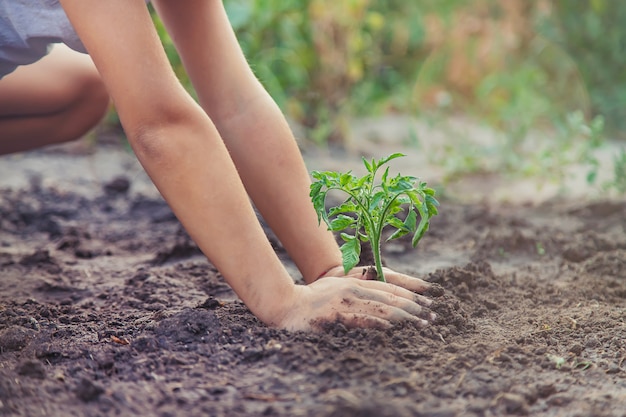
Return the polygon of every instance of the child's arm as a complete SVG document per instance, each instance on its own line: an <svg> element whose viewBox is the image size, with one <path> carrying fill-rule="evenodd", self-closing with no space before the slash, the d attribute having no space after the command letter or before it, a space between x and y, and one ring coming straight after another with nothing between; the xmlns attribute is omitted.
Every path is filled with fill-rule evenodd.
<svg viewBox="0 0 626 417"><path fill-rule="evenodd" d="M229 22L221 1L196 1L193 7L181 7L180 3L166 0L154 0L153 3L174 41L197 92L202 106L216 125L233 159L249 195L267 222L280 239L308 283L312 282L334 266L341 265L341 253L333 237L323 222L320 226L315 211L308 195L310 179L291 131L282 113L254 75L248 65ZM429 286L424 281L388 270L388 280L409 289L421 292ZM333 270L337 276L343 275L340 268Z"/></svg>
<svg viewBox="0 0 626 417"><path fill-rule="evenodd" d="M98 68L112 97L129 140L139 160L190 235L255 315L268 324L288 328L309 328L317 320L340 319L351 325L388 325L392 320L409 319L425 323L416 317L424 313L411 292L389 284L351 279L326 278L307 286L296 286L273 251L257 220L232 159L212 121L182 88L169 65L143 0L61 0L62 5ZM288 169L299 169L297 184L286 188L302 187L302 167L292 161L294 151L290 150L286 159L278 157L265 164L241 168L243 178L265 177L264 172L271 166L283 164L287 177L292 176ZM199 10L208 5L219 11L221 0L189 1L174 1L170 7ZM335 261L325 242L311 257L328 257L321 269ZM255 100L240 99L235 91L229 105L254 107ZM301 240L311 239L319 243L321 234L307 225ZM301 191L291 198L299 211L303 207ZM206 46L219 44L222 36L216 35ZM236 124L239 108L232 109L232 124ZM310 272L319 259L304 262ZM223 99L231 94L227 90L215 92ZM192 21L194 25L212 23ZM255 198L264 200L260 192ZM265 212L273 206L265 204ZM268 105L266 98L258 98Z"/></svg>
<svg viewBox="0 0 626 417"><path fill-rule="evenodd" d="M214 122L230 153L248 193L261 214L278 237L302 273L305 281L310 283L330 268L341 263L341 254L333 238L324 225L318 226L317 216L308 196L310 180L296 143L281 111L259 82L248 65L228 20L221 1L193 1L193 7L183 7L181 2L160 0L153 3L173 40L198 94L201 105Z"/></svg>

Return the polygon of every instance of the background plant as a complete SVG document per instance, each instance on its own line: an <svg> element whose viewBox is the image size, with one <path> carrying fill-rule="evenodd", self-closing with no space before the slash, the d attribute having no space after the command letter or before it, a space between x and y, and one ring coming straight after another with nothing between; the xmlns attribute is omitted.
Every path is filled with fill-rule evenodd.
<svg viewBox="0 0 626 417"><path fill-rule="evenodd" d="M607 2L494 1L454 3L448 19L435 19L426 36L433 44L432 53L422 67L415 89L415 101L423 103L429 100L434 104L429 108L421 107L421 114L434 119L437 126L448 132L448 140L432 153L435 163L445 167L447 179L454 179L469 173L496 172L511 176L529 176L540 177L562 185L567 177L581 170L588 171L587 180L592 185L598 166L593 152L606 145L607 137L621 137L623 131L620 125L625 118L623 94L626 90L623 61L626 57L624 42L626 31L618 22L626 22L626 5L610 3L621 8L613 16L607 8ZM449 117L467 116L474 124L484 124L495 137L489 144L478 142L462 128L449 124ZM620 182L619 158L614 159L615 184ZM601 26L611 23L608 38L601 38ZM600 46L596 49L590 46L597 42ZM602 70L596 70L601 61Z"/></svg>
<svg viewBox="0 0 626 417"><path fill-rule="evenodd" d="M500 137L497 146L477 148L463 142L463 134L450 129L449 141L441 144L441 159L449 168L448 177L484 170L503 169L507 175L527 175L541 172L551 158L560 154L560 147L584 149L585 135L576 134L566 137L562 133L572 114L582 114L584 123L589 127L599 115L604 119L604 135L615 138L624 137L626 90L626 2L549 0L444 0L404 1L348 0L340 2L317 0L225 0L225 5L242 47L256 73L290 119L301 126L304 138L323 146L329 141L342 144L350 135L350 125L356 118L387 113L412 114L421 119L433 119L442 130L451 118L464 116L495 129ZM194 93L171 40L156 15L155 22L173 68L186 87ZM542 147L552 152L534 152L532 132L541 131ZM561 178L566 168L552 164L553 178ZM584 155L575 163L593 164ZM619 158L615 158L615 174L619 175ZM522 170L514 163L516 159L525 162ZM113 112L107 121L117 123ZM566 152L572 162L575 152ZM624 181L616 176L614 183Z"/></svg>
<svg viewBox="0 0 626 417"><path fill-rule="evenodd" d="M607 0L581 1L555 0L551 3L551 13L537 20L537 32L559 45L573 58L588 89L593 113L604 115L610 132L624 132L626 128L626 55L626 3Z"/></svg>
<svg viewBox="0 0 626 417"><path fill-rule="evenodd" d="M328 140L341 141L345 136L349 116L371 111L410 82L419 66L419 57L424 35L420 9L415 3L396 0L385 2L369 0L351 0L336 2L321 0L229 0L225 4L244 51L256 73L286 113L305 128L309 137L321 144Z"/></svg>
<svg viewBox="0 0 626 417"><path fill-rule="evenodd" d="M345 118L388 111L411 112L428 110L441 105L442 90L451 96L451 109L474 110L496 123L504 116L505 123L511 123L511 115L521 115L520 111L548 115L555 112L561 115L580 109L588 117L603 114L609 131L623 129L626 118L623 104L626 100L626 3L601 0L582 2L563 0L476 0L405 1L347 0L339 3L317 0L226 0L225 5L242 47L257 74L288 115L311 130L328 123L327 137L338 135ZM161 23L155 15L157 28L174 69L185 85L191 88L179 58Z"/></svg>

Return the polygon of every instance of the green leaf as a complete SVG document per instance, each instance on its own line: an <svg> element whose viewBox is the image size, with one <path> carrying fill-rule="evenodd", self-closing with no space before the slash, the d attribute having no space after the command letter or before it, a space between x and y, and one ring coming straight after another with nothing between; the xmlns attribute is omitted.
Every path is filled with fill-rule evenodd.
<svg viewBox="0 0 626 417"><path fill-rule="evenodd" d="M367 170L367 171L371 173L372 171L372 164L369 163L365 157L362 157L362 159Z"/></svg>
<svg viewBox="0 0 626 417"><path fill-rule="evenodd" d="M429 228L429 221L427 220L422 219L413 237L412 242L412 247L416 247L419 242L428 230Z"/></svg>
<svg viewBox="0 0 626 417"><path fill-rule="evenodd" d="M353 177L350 172L341 175L340 180L340 186L343 188L348 184L350 183L353 178Z"/></svg>
<svg viewBox="0 0 626 417"><path fill-rule="evenodd" d="M387 167L384 172L381 178L382 185L383 189L386 188L387 183L387 179L389 172L389 167Z"/></svg>
<svg viewBox="0 0 626 417"><path fill-rule="evenodd" d="M407 193L404 193L400 195L394 200L399 204L401 205L404 204L408 204L412 202L410 198L405 194Z"/></svg>
<svg viewBox="0 0 626 417"><path fill-rule="evenodd" d="M320 192L323 186L322 182L317 181L317 182L312 183L310 186L310 197L313 198L317 196Z"/></svg>
<svg viewBox="0 0 626 417"><path fill-rule="evenodd" d="M346 233L341 233L340 236L344 241L344 242L348 242L349 240L354 239L354 236L351 235Z"/></svg>
<svg viewBox="0 0 626 417"><path fill-rule="evenodd" d="M425 203L427 207L429 218L438 214L438 210L437 207L439 206L439 202L431 195L425 195Z"/></svg>
<svg viewBox="0 0 626 417"><path fill-rule="evenodd" d="M406 235L410 232L404 229L397 229L393 234L386 239L386 241L390 241L396 239L397 239Z"/></svg>
<svg viewBox="0 0 626 417"><path fill-rule="evenodd" d="M339 206L334 207L329 210L329 213L328 211L329 216L333 216L337 215L341 213L358 213L358 206L350 201L346 201Z"/></svg>
<svg viewBox="0 0 626 417"><path fill-rule="evenodd" d="M343 244L340 248L342 254L342 258L344 270L346 274L353 268L358 264L360 258L361 248L360 240L355 237L351 237L351 238Z"/></svg>
<svg viewBox="0 0 626 417"><path fill-rule="evenodd" d="M419 195L420 197L421 192L417 190L409 190L404 194L406 195L410 198L412 203L418 208L422 206L424 203L420 200Z"/></svg>
<svg viewBox="0 0 626 417"><path fill-rule="evenodd" d="M411 208L404 222L405 227L410 231L416 230L417 218L417 214L415 210Z"/></svg>
<svg viewBox="0 0 626 417"><path fill-rule="evenodd" d="M408 214L405 220L401 225L401 227L397 227L395 224L391 224L398 229L387 239L387 241L391 240L396 239L403 236L416 229L417 215L415 211L411 209Z"/></svg>
<svg viewBox="0 0 626 417"><path fill-rule="evenodd" d="M333 219L329 225L329 229L335 232L343 230L347 228L356 223L356 219L342 214Z"/></svg>
<svg viewBox="0 0 626 417"><path fill-rule="evenodd" d="M412 239L412 244L415 248L419 242L429 228L429 218L427 210L422 206L417 207L421 217L420 222L416 229L415 233Z"/></svg>
<svg viewBox="0 0 626 417"><path fill-rule="evenodd" d="M379 160L377 164L379 166L381 166L387 163L392 160L397 158L406 156L405 154L399 153L395 153Z"/></svg>
<svg viewBox="0 0 626 417"><path fill-rule="evenodd" d="M385 221L389 221L390 218L394 218L394 215L398 213L403 211L403 208L401 204L400 205L396 198L396 200L390 205L389 205L386 211L386 217Z"/></svg>
<svg viewBox="0 0 626 417"><path fill-rule="evenodd" d="M394 193L407 191L413 189L413 182L409 180L405 177L398 177L394 178L393 183L388 187L390 192L394 192Z"/></svg>
<svg viewBox="0 0 626 417"><path fill-rule="evenodd" d="M389 217L387 220L388 225L389 225L398 229L405 229L404 223L401 219L394 216Z"/></svg>
<svg viewBox="0 0 626 417"><path fill-rule="evenodd" d="M312 202L315 210L317 212L318 218L318 223L322 221L321 220L323 217L326 221L325 199L326 194L325 192L321 192L312 198Z"/></svg>
<svg viewBox="0 0 626 417"><path fill-rule="evenodd" d="M372 179L371 174L368 174L363 177L359 179L355 185L355 188L362 189L366 184L368 185L370 184Z"/></svg>
<svg viewBox="0 0 626 417"><path fill-rule="evenodd" d="M369 208L370 212L372 211L379 206L380 202L385 198L387 194L384 190L381 190L377 192L371 197Z"/></svg>
<svg viewBox="0 0 626 417"><path fill-rule="evenodd" d="M327 225L329 222L325 207L325 202L327 191L322 191L312 198L312 202L315 210L318 216L318 223L321 223L322 218Z"/></svg>

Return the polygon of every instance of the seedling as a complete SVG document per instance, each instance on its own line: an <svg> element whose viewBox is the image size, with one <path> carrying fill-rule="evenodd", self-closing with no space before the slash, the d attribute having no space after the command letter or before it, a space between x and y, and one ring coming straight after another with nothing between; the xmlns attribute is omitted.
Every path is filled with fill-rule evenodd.
<svg viewBox="0 0 626 417"><path fill-rule="evenodd" d="M339 232L344 242L341 247L343 267L346 274L359 263L361 251L361 242L369 242L374 256L377 280L385 281L381 257L381 242L383 231L388 225L396 230L387 238L387 242L413 232L412 243L414 248L428 230L431 217L438 213L438 202L434 197L435 191L415 177L398 175L394 177L389 177L389 167L387 167L381 177L380 183L375 183L377 171L388 162L406 155L395 153L382 159L369 161L362 158L368 173L359 179L350 172L344 173L329 171L313 171L312 176L316 181L311 184L310 195L320 223L322 218L332 232ZM332 190L339 190L348 195L347 199L341 204L326 211L326 196ZM404 219L398 216L403 213L407 213ZM420 218L417 223L418 213Z"/></svg>

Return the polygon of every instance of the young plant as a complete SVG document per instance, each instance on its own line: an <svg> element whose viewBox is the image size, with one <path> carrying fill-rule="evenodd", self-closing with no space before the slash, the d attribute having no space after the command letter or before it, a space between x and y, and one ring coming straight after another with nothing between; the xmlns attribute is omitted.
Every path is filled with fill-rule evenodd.
<svg viewBox="0 0 626 417"><path fill-rule="evenodd" d="M399 152L381 159L369 161L362 158L368 173L359 179L350 172L345 173L312 171L312 175L315 180L310 186L310 196L318 216L318 221L324 220L332 232L342 232L340 236L344 242L341 248L344 270L346 274L359 263L361 251L361 242L369 242L374 256L377 279L385 281L381 258L381 241L384 228L388 226L396 228L387 241L412 233L412 243L414 248L428 229L431 217L438 213L438 202L434 197L435 191L415 177L398 175L394 177L389 177L389 167L387 167L381 177L380 183L375 183L377 171L385 164L394 159L405 156ZM340 190L349 197L341 204L326 211L326 196L332 190ZM406 211L406 216L402 218L397 216ZM420 218L417 223L418 213Z"/></svg>

